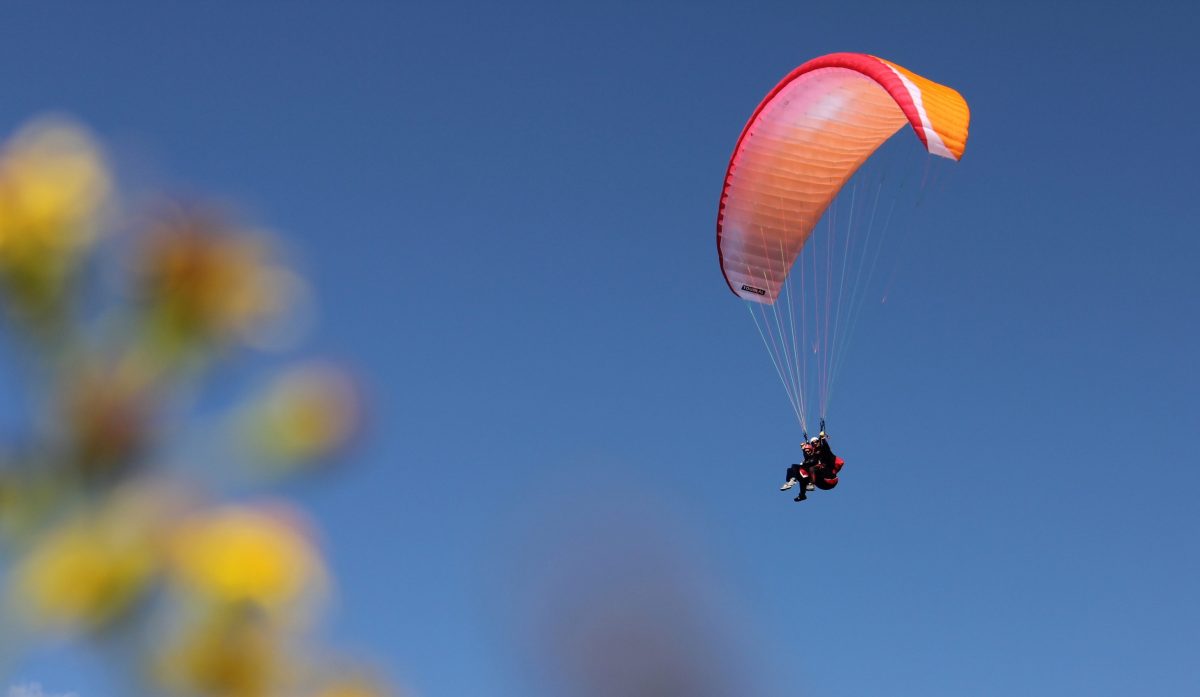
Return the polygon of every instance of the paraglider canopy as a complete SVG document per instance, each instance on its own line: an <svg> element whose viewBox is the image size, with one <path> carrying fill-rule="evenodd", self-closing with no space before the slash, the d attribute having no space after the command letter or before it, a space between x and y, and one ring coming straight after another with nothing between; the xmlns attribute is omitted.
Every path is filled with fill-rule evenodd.
<svg viewBox="0 0 1200 697"><path fill-rule="evenodd" d="M717 240L720 265L727 285L745 303L803 430L811 413L824 419L831 399L832 387L839 373L889 229L897 222L895 199L883 205L885 182L903 189L905 177L875 176L869 170L889 172L889 155L876 152L907 123L931 158L905 156L905 162L921 162L928 173L933 159L960 160L965 148L971 114L961 94L878 57L856 53L835 53L810 60L789 73L757 106L739 135L725 175L717 217ZM922 177L920 187L924 189L929 177Z"/></svg>
<svg viewBox="0 0 1200 697"><path fill-rule="evenodd" d="M765 304L775 303L785 279L802 247L831 201L860 165L907 122L931 155L960 160L966 144L970 111L959 93L880 58L860 53L835 53L811 60L792 71L761 102L743 129L726 172L717 220L718 248L722 271L731 290L742 299Z"/></svg>

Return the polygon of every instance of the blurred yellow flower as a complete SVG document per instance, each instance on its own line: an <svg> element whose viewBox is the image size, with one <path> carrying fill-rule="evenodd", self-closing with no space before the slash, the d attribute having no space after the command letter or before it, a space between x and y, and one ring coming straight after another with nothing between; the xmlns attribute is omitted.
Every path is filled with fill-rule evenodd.
<svg viewBox="0 0 1200 697"><path fill-rule="evenodd" d="M189 695L207 695L213 697L265 697L279 693L278 687L289 675L285 653L286 643L276 629L251 607L236 605L218 609L184 631L181 637L170 642L167 649L158 656L156 676L170 692Z"/></svg>
<svg viewBox="0 0 1200 697"><path fill-rule="evenodd" d="M323 364L309 364L294 367L276 379L256 404L250 407L243 426L247 439L255 452L268 460L271 464L284 467L305 463L325 456L346 443L358 426L359 410L357 390L348 374L334 366Z"/></svg>
<svg viewBox="0 0 1200 697"><path fill-rule="evenodd" d="M72 253L90 243L98 229L98 214L110 192L110 178L97 147L83 129L65 120L43 120L34 122L18 133L8 144L0 158L0 255L7 261L13 257L23 257L40 250Z"/></svg>
<svg viewBox="0 0 1200 697"><path fill-rule="evenodd" d="M326 587L326 574L318 551L292 521L277 511L245 506L228 506L184 523L174 536L172 562L174 573L187 588L209 600L225 604L250 602L276 616L303 609L297 604L311 600Z"/></svg>
<svg viewBox="0 0 1200 697"><path fill-rule="evenodd" d="M158 567L152 534L154 523L144 511L126 507L132 500L126 500L105 510L88 512L77 516L44 535L14 571L10 599L23 613L32 625L39 628L75 631L96 628L116 618L127 609L145 588Z"/></svg>
<svg viewBox="0 0 1200 697"><path fill-rule="evenodd" d="M295 281L291 273L271 261L271 250L262 237L234 227L212 212L187 211L158 219L145 241L140 258L140 293L147 302L161 338L173 344L247 339L259 325L284 313L288 301L294 294Z"/></svg>
<svg viewBox="0 0 1200 697"><path fill-rule="evenodd" d="M0 281L10 310L17 315L41 323L63 316L63 300L78 259L92 242L100 228L101 211L110 194L110 179L97 147L80 127L64 120L43 120L34 122L16 135L0 153Z"/></svg>

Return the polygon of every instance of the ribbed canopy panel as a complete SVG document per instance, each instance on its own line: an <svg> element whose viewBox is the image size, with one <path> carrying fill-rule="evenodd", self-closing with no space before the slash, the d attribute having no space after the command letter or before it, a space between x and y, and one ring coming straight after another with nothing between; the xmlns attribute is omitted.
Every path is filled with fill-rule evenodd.
<svg viewBox="0 0 1200 697"><path fill-rule="evenodd" d="M833 54L809 62L794 71L765 99L745 127L729 165L718 217L718 247L723 272L733 292L745 299L770 304L775 301L798 254L834 197L864 161L886 140L909 122L930 152L957 160L965 146L969 111L958 93L882 60L861 54Z"/></svg>

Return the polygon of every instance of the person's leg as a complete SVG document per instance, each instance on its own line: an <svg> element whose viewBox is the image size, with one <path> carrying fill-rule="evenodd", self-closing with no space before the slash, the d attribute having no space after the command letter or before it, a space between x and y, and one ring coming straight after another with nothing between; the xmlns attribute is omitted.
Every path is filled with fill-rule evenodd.
<svg viewBox="0 0 1200 697"><path fill-rule="evenodd" d="M793 464L787 470L785 476L785 483L781 486L781 490L787 490L793 487L800 479L799 465Z"/></svg>
<svg viewBox="0 0 1200 697"><path fill-rule="evenodd" d="M807 488L812 480L812 476L811 472L806 472L801 465L793 465L794 471L799 484L799 492L794 500L798 502L807 499Z"/></svg>

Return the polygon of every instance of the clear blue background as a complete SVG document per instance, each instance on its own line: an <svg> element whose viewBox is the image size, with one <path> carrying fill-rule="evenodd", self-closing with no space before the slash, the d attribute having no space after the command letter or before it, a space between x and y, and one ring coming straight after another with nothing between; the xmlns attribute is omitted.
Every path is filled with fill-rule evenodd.
<svg viewBox="0 0 1200 697"><path fill-rule="evenodd" d="M311 352L349 360L370 385L370 429L351 466L296 491L320 519L341 592L329 642L371 655L394 680L422 695L567 694L573 678L548 676L554 650L534 615L598 598L616 583L628 544L662 550L681 592L643 598L699 597L689 607L717 643L689 648L692 663L727 675L735 694L890 695L1200 694L1200 517L1197 512L1199 242L1196 12L1177 3L799 3L628 3L8 3L0 12L0 124L6 132L46 109L76 114L110 144L124 175L138 183L225 195L288 236L321 301L321 324ZM969 144L883 311L862 325L830 417L830 431L848 463L842 486L799 507L775 490L800 436L745 310L726 288L716 264L714 221L723 172L737 133L762 95L799 62L832 51L869 51L962 91L974 111ZM90 697L106 693L97 658L30 662L17 677ZM557 562L615 558L573 593L537 594ZM691 646L667 626L665 643Z"/></svg>

